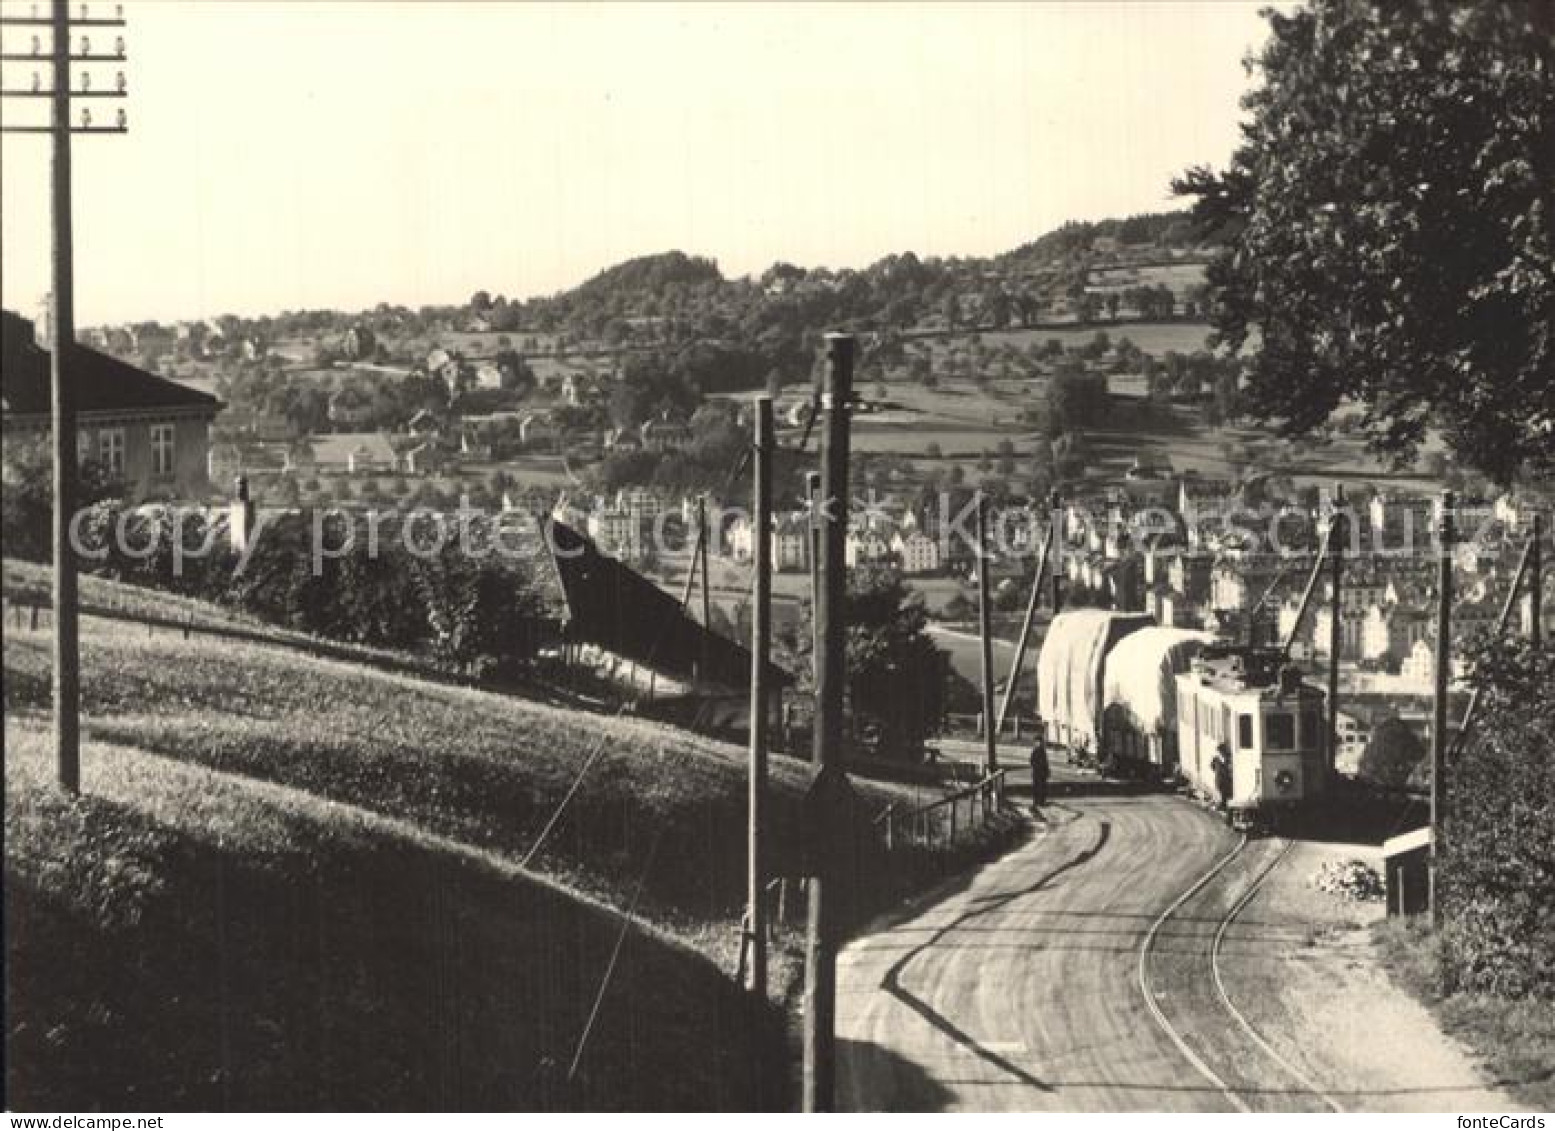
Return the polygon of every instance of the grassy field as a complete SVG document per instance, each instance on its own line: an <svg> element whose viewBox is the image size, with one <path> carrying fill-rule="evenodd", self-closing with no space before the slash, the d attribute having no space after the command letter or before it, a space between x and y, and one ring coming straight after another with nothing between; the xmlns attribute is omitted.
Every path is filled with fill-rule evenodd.
<svg viewBox="0 0 1555 1131"><path fill-rule="evenodd" d="M7 1092L12 1108L43 1110L481 1110L591 1107L676 1110L758 1107L783 1102L752 1068L782 1051L780 1018L754 1009L709 959L651 928L633 930L574 1078L566 1077L620 925L617 912L566 890L306 794L264 787L198 766L94 742L86 748L86 797L71 803L50 787L43 729L8 721L6 770Z"/></svg>
<svg viewBox="0 0 1555 1131"><path fill-rule="evenodd" d="M1083 345L1093 340L1098 330L1104 330L1113 341L1125 336L1145 352L1159 355L1171 350L1183 353L1204 349L1209 327L1202 322L1129 322L1092 324L1083 327L1023 328L981 331L978 336L983 345L991 348L1009 345L1024 349L1033 344L1041 345L1056 338L1066 347ZM921 340L914 344L916 348L929 347L937 356L965 344L965 334Z"/></svg>
<svg viewBox="0 0 1555 1131"><path fill-rule="evenodd" d="M731 985L744 887L745 751L656 723L573 711L303 655L289 647L159 632L89 617L83 623L84 800L66 803L47 784L48 633L8 624L5 639L7 987L12 1010L7 1059L12 1100L24 1107L562 1107L747 1108L787 1102L760 1091L781 1038L781 1013L751 1015ZM880 909L986 849L970 839L941 854L862 852L858 909ZM776 875L797 871L798 803L810 777L803 763L773 758L772 845ZM639 915L577 1080L561 1081L626 907ZM921 799L903 787L857 782L859 826L891 802ZM774 980L780 996L793 991L797 951L790 927L779 933ZM580 788L537 848L542 832L575 781ZM89 578L89 589L125 588Z"/></svg>

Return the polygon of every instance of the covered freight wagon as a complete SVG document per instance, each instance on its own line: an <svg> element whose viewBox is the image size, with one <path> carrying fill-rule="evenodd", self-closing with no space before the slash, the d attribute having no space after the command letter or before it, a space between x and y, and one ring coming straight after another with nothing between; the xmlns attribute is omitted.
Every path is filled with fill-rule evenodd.
<svg viewBox="0 0 1555 1131"><path fill-rule="evenodd" d="M1099 750L1101 736L1105 669L1108 653L1124 638L1155 623L1148 614L1115 612L1093 609L1076 609L1058 614L1048 629L1037 662L1037 702L1048 742L1068 747L1071 752L1093 755Z"/></svg>
<svg viewBox="0 0 1555 1131"><path fill-rule="evenodd" d="M1150 626L1131 633L1113 648L1105 662L1102 753L1112 763L1131 772L1171 776L1178 767L1177 676L1189 670L1193 658L1215 638L1209 633L1177 628Z"/></svg>

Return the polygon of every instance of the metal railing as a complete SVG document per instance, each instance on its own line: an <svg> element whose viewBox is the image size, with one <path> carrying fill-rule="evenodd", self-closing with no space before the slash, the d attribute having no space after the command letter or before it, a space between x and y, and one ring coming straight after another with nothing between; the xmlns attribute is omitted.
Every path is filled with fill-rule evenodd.
<svg viewBox="0 0 1555 1131"><path fill-rule="evenodd" d="M1001 769L993 772L974 783L923 806L907 809L894 802L875 818L873 823L880 831L888 851L902 845L932 846L953 841L960 830L969 830L982 824L1001 811L1003 805L1006 771Z"/></svg>

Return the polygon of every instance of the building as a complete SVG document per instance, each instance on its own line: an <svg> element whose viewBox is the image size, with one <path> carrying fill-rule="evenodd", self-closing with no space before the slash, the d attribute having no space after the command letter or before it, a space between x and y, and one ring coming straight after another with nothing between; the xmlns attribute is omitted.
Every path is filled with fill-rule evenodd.
<svg viewBox="0 0 1555 1131"><path fill-rule="evenodd" d="M856 568L861 565L877 563L885 559L890 550L890 543L877 531L866 529L850 529L846 535L844 545L844 560L847 568Z"/></svg>
<svg viewBox="0 0 1555 1131"><path fill-rule="evenodd" d="M1434 647L1432 643L1434 632L1428 632L1427 636L1415 642L1400 663L1400 676L1424 686L1430 686L1434 677L1435 663Z"/></svg>
<svg viewBox="0 0 1555 1131"><path fill-rule="evenodd" d="M549 414L532 412L523 416L519 426L520 442L525 448L553 447L560 437L560 433Z"/></svg>
<svg viewBox="0 0 1555 1131"><path fill-rule="evenodd" d="M679 450L687 445L692 437L691 429L685 421L677 419L667 412L642 424L639 430L639 435L642 447L647 451L662 452Z"/></svg>
<svg viewBox="0 0 1555 1131"><path fill-rule="evenodd" d="M590 538L602 549L619 557L634 558L639 556L642 549L642 525L632 512L622 507L605 507L592 512L588 517L587 530Z"/></svg>
<svg viewBox="0 0 1555 1131"><path fill-rule="evenodd" d="M1433 623L1431 614L1420 608L1403 605L1386 606L1376 603L1364 612L1361 654L1362 658L1371 660L1404 661L1411 653L1417 643L1428 641L1432 634Z"/></svg>
<svg viewBox="0 0 1555 1131"><path fill-rule="evenodd" d="M67 374L75 400L78 451L83 458L94 458L136 498L204 496L211 490L208 474L211 424L222 403L216 398L145 371L90 348L77 345ZM0 317L0 396L3 400L4 433L8 437L47 436L51 418L51 358L36 340L33 323L7 310Z"/></svg>
<svg viewBox="0 0 1555 1131"><path fill-rule="evenodd" d="M810 528L806 515L800 514L786 517L778 520L771 535L771 555L773 568L777 571L800 571L808 568L810 537Z"/></svg>
<svg viewBox="0 0 1555 1131"><path fill-rule="evenodd" d="M312 464L320 471L353 474L392 473L397 469L399 461L387 435L380 432L339 433L314 437L310 442Z"/></svg>
<svg viewBox="0 0 1555 1131"><path fill-rule="evenodd" d="M940 568L940 556L938 543L920 531L913 530L904 534L899 533L892 539L892 550L900 560L902 572L910 576L936 573Z"/></svg>
<svg viewBox="0 0 1555 1131"><path fill-rule="evenodd" d="M1346 603L1340 614L1340 662L1357 660L1362 656L1365 610L1352 608ZM1328 656L1332 621L1332 609L1330 605L1321 605L1314 614L1312 635L1314 652Z"/></svg>
<svg viewBox="0 0 1555 1131"><path fill-rule="evenodd" d="M724 541L726 555L741 562L750 560L754 553L753 536L753 523L746 515L738 515L726 527Z"/></svg>

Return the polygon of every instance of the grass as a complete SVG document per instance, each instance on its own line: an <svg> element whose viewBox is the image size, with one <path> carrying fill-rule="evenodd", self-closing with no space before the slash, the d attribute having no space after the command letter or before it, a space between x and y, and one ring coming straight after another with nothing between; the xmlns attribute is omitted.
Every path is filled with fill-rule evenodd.
<svg viewBox="0 0 1555 1131"><path fill-rule="evenodd" d="M8 1061L13 1102L26 1107L255 1107L752 1107L784 1104L731 1062L768 1057L759 1079L784 1083L770 1044L782 1018L748 1014L731 987L744 894L745 751L655 723L579 712L306 655L285 647L160 632L89 618L82 623L85 799L68 803L47 786L48 633L8 626L5 643ZM858 856L857 914L869 915L992 849L1007 828L936 851L883 854L866 835ZM641 929L633 934L582 1083L568 1091L540 1063L570 1056L623 909L642 880ZM810 777L806 765L773 758L773 873L796 874L800 800ZM774 992L792 1003L797 954L792 930L778 935ZM858 825L912 790L858 782ZM519 865L595 750L579 790L527 870Z"/></svg>
<svg viewBox="0 0 1555 1131"><path fill-rule="evenodd" d="M745 751L665 725L578 712L473 690L444 686L266 647L169 633L147 636L138 630L88 619L83 625L84 731L90 738L295 788L385 814L464 842L516 857L527 853L587 758L600 751L581 788L535 861L544 870L612 903L628 899L648 845L658 837L664 865L653 870L642 897L650 918L690 939L738 917L744 893ZM6 712L41 710L47 698L48 634L12 631L6 636ZM807 770L795 761L779 757L774 764L774 817L779 870L788 865ZM894 799L888 789L865 785L860 798L871 814Z"/></svg>
<svg viewBox="0 0 1555 1131"><path fill-rule="evenodd" d="M86 796L72 802L48 786L43 730L8 726L6 771L7 1091L10 1107L26 1110L415 1110L577 1107L674 1110L760 1107L782 1101L755 1066L781 1053L781 1021L775 1011L757 1011L707 958L652 929L633 931L573 1081L565 1079L620 924L614 911L556 886L386 828L354 811L302 795L260 790L231 777L121 748L87 746Z"/></svg>
<svg viewBox="0 0 1555 1131"><path fill-rule="evenodd" d="M1477 1055L1496 1081L1538 1111L1555 1110L1555 1010L1548 1001L1533 999L1510 999L1482 992L1441 992L1438 944L1426 924L1419 919L1386 919L1376 929L1384 964L1391 976L1432 1011L1446 1032L1463 1042Z"/></svg>

